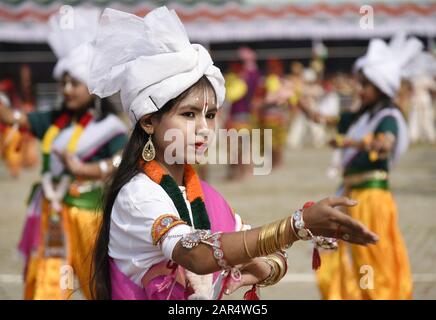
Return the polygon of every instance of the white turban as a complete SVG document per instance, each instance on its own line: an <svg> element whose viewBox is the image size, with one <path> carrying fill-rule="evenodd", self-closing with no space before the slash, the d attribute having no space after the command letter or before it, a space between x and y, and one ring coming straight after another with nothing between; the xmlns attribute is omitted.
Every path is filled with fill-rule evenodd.
<svg viewBox="0 0 436 320"><path fill-rule="evenodd" d="M90 68L90 77L88 85L91 92L101 97L105 97L120 91L122 105L134 125L142 116L159 110L163 105L183 92L205 75L211 83L217 96L217 105L221 106L225 97L224 79L219 69L215 67L207 50L202 45L190 43L185 30L181 22L174 11L170 11L165 7L161 7L152 11L143 18L130 14L112 9L105 9L102 15L97 36L93 46L93 50Z"/></svg>
<svg viewBox="0 0 436 320"><path fill-rule="evenodd" d="M401 84L402 70L414 56L416 56L422 49L422 44L417 38L406 39L404 35L398 35L392 39L390 46L381 39L371 39L366 55L357 60L354 67L355 71L361 70L366 77L379 89L388 96L392 98L397 94Z"/></svg>
<svg viewBox="0 0 436 320"><path fill-rule="evenodd" d="M97 30L98 21L101 11L96 8L75 8L66 6L54 15L49 18L49 29L48 42L58 59L58 61L54 69L53 75L55 79L59 80L65 72L83 83L87 83L88 73L88 62L90 51L89 42L93 40Z"/></svg>

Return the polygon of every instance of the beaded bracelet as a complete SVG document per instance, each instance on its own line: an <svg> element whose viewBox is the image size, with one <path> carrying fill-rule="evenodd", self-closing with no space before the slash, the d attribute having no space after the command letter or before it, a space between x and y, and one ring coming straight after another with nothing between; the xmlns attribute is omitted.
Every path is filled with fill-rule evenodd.
<svg viewBox="0 0 436 320"><path fill-rule="evenodd" d="M231 267L227 262L224 257L224 252L221 247L222 243L221 240L222 232L217 232L212 235L210 230L197 230L192 233L187 234L183 235L181 240L181 244L184 248L191 249L197 246L202 243L206 244L212 247L213 251L213 255L216 260L218 265L223 269L226 274L230 273L233 280L237 282L240 281L242 276L239 268Z"/></svg>
<svg viewBox="0 0 436 320"><path fill-rule="evenodd" d="M308 208L315 204L313 202L308 202L304 204L303 209L297 210L292 216L291 222L294 232L298 238L305 241L312 240L313 244L312 267L316 271L321 265L321 259L319 253L318 248L329 250L337 249L338 245L336 239L319 236L314 236L312 232L307 228L305 227L305 223L303 217L303 210Z"/></svg>

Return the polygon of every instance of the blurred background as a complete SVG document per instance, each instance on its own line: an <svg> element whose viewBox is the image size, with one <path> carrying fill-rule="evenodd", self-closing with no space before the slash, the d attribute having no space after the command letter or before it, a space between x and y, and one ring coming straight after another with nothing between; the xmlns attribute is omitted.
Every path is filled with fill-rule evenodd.
<svg viewBox="0 0 436 320"><path fill-rule="evenodd" d="M49 110L59 101L58 87L51 74L57 59L46 42L48 17L65 6L87 6L110 7L130 12L142 17L154 8L163 5L175 10L183 22L192 42L200 43L209 49L216 65L226 74L228 93L225 110L220 120L223 127L238 127L229 115L236 102L250 91L248 114L253 121L273 129L273 171L269 176L243 177L243 171L220 166L203 170L202 174L220 190L239 214L255 226L283 216L310 198L315 199L334 194L340 178L337 160L326 144L332 132L322 126L309 123L294 106L299 96L290 97L285 108L268 113L263 108L267 91L274 87L276 78L286 79L295 87L303 83L303 89L312 92L315 109L327 115L336 115L345 110L353 110L359 104L352 67L356 59L365 53L370 39L377 37L388 40L399 33L415 36L423 42L426 52L434 58L436 51L436 1L411 1L401 0L369 1L332 0L328 1L272 0L188 0L166 1L116 0L75 1L39 0L34 1L14 0L0 0L0 98L12 107L24 110ZM400 223L409 251L414 278L416 298L436 299L436 275L433 265L436 260L436 218L434 209L436 205L436 144L434 109L436 105L436 69L434 59L424 66L426 82L406 78L396 100L409 122L413 146L393 174L392 189L397 198L400 214ZM25 216L25 201L31 184L38 179L40 161L32 152L33 145L28 137L15 146L19 160L8 159L7 147L3 146L0 166L0 299L18 299L22 297L21 261L16 249ZM319 295L314 276L310 270L311 249L303 243L289 250L291 267L288 275L282 283L264 291L264 298L285 299L318 299ZM423 121L410 116L416 96L422 92L430 98L431 121ZM244 72L251 68L256 69L255 84L249 82L254 79Z"/></svg>

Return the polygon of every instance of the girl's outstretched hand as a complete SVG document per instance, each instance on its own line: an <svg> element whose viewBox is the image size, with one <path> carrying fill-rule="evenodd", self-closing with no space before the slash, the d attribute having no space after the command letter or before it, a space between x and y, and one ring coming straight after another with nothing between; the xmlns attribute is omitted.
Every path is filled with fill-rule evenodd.
<svg viewBox="0 0 436 320"><path fill-rule="evenodd" d="M328 197L316 203L303 211L303 217L305 224L305 228L309 229L314 235L337 238L353 243L362 245L375 244L378 240L378 236L367 228L361 223L348 215L335 208L339 206L349 207L357 205L357 201L344 197Z"/></svg>

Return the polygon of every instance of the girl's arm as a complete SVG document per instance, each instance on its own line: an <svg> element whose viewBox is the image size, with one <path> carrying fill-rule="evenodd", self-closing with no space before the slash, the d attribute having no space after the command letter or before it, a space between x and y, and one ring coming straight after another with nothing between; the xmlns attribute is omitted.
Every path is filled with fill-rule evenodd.
<svg viewBox="0 0 436 320"><path fill-rule="evenodd" d="M310 108L310 105L309 98L305 97L301 97L298 106L306 116L308 119L316 123L324 124L332 127L336 127L339 121L339 118L334 116L327 116L320 113Z"/></svg>
<svg viewBox="0 0 436 320"><path fill-rule="evenodd" d="M330 141L330 145L335 148L349 148L349 147L367 151L369 152L369 156L371 161L375 161L379 159L386 159L390 155L394 148L396 143L396 139L395 135L391 132L386 132L384 133L370 134L365 137L361 140L355 140L349 139L341 135L337 135L334 139Z"/></svg>
<svg viewBox="0 0 436 320"><path fill-rule="evenodd" d="M333 208L336 206L353 206L357 203L344 197L339 198L327 198L304 210L304 220L308 229L315 235L320 235L328 237L336 237L340 226L341 233L346 234L349 242L364 245L375 243L378 239L376 235L367 229L364 225L338 210ZM252 261L248 253L253 257L261 257L259 235L263 227L245 231L246 240L244 245L244 231L240 232L224 233L221 239L222 244L221 248L224 253L224 258L230 266L248 263ZM197 274L207 274L221 270L221 268L217 263L210 246L201 243L192 249L183 248L181 241L179 241L173 251L172 257L174 261L189 270ZM293 232L290 221L289 221L285 230L284 239L289 246L298 239ZM281 250L277 247L277 251Z"/></svg>
<svg viewBox="0 0 436 320"><path fill-rule="evenodd" d="M117 154L115 156L101 160L93 162L86 163L81 161L78 157L73 154L65 152L66 153L59 153L60 157L63 158L65 165L71 173L75 176L80 177L85 179L96 180L104 180L110 176L114 171L116 167L117 158L121 156Z"/></svg>
<svg viewBox="0 0 436 320"><path fill-rule="evenodd" d="M0 102L0 122L7 125L12 125L17 124L22 128L29 128L29 124L27 115L25 112L11 109L6 106Z"/></svg>

